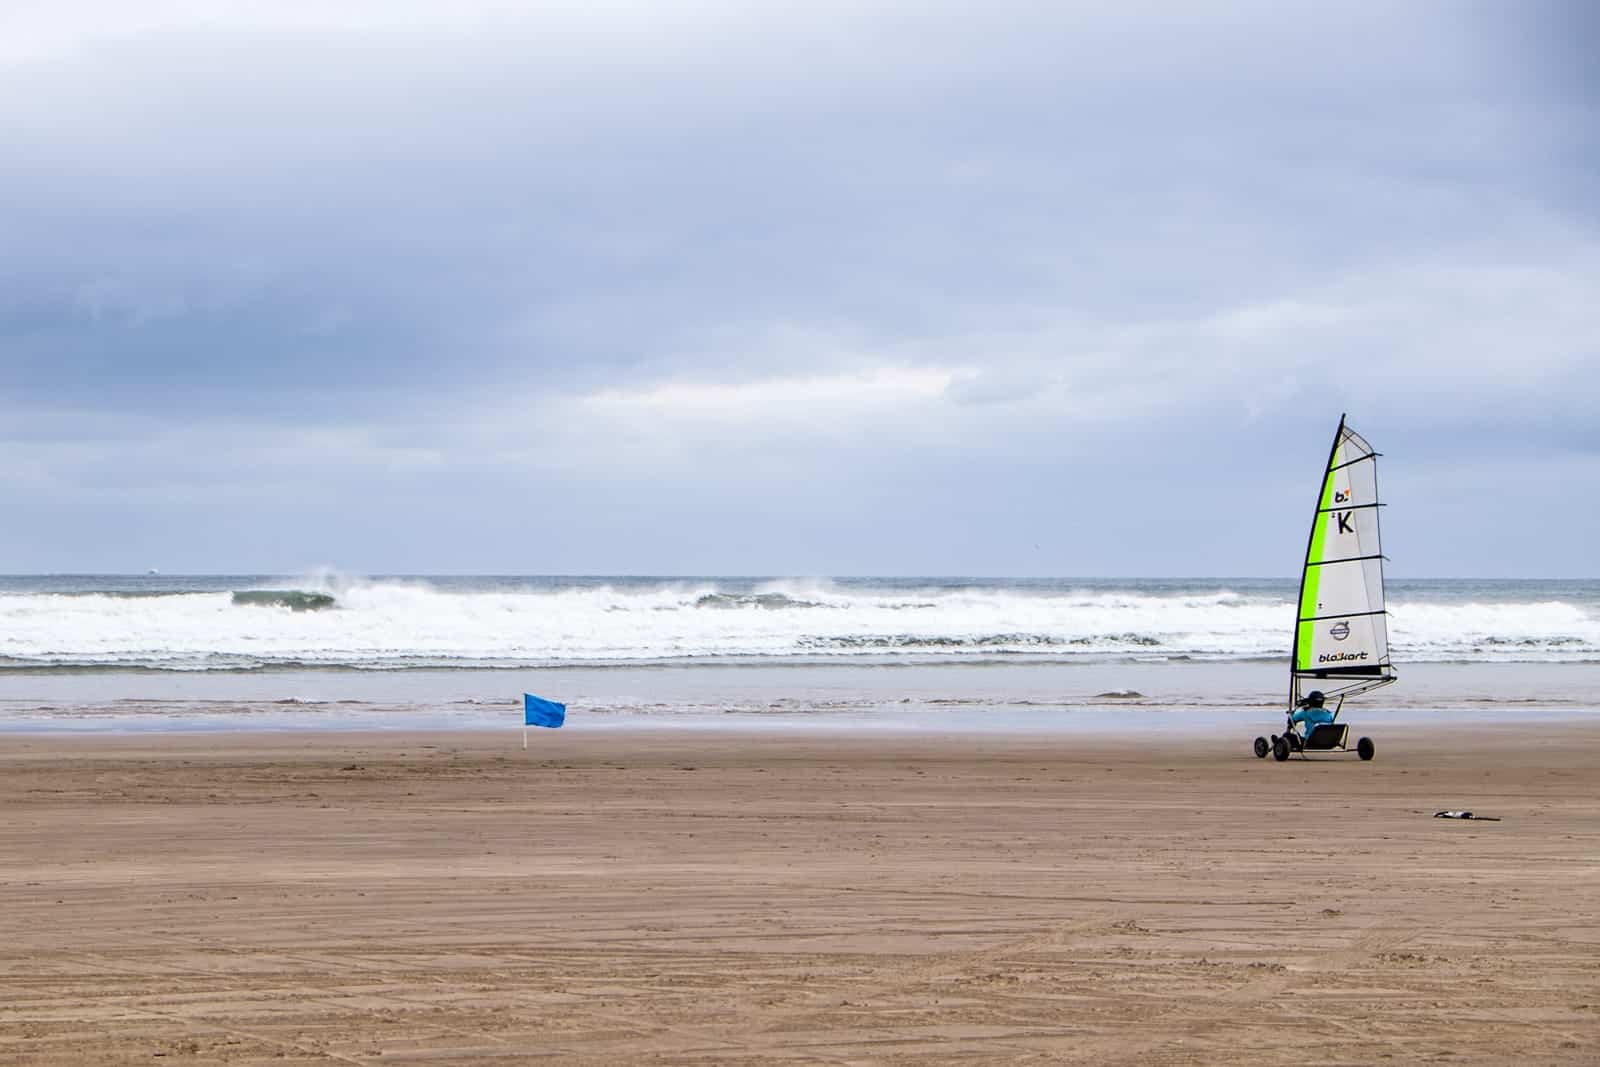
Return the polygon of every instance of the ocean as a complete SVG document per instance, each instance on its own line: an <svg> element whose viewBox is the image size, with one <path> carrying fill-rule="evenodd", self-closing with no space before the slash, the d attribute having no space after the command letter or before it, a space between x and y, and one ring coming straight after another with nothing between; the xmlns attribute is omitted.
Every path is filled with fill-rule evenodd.
<svg viewBox="0 0 1600 1067"><path fill-rule="evenodd" d="M573 725L802 725L1035 728L1090 722L1113 728L1173 720L1208 721L1235 709L1261 717L1284 702L1296 583L1271 579L716 578L351 576L327 572L296 576L0 576L0 731L513 726L524 690L569 703ZM1600 701L1600 580L1389 580L1390 643L1400 682L1362 700L1370 709L1500 716L1590 712Z"/></svg>

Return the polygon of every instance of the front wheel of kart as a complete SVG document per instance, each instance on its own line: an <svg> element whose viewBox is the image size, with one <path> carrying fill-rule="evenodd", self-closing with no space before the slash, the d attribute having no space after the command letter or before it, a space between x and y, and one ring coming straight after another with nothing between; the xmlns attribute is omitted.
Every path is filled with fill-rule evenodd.
<svg viewBox="0 0 1600 1067"><path fill-rule="evenodd" d="M1357 751L1359 758L1364 761L1370 761L1373 757L1375 753L1375 746L1371 739L1367 737L1363 737L1358 740Z"/></svg>
<svg viewBox="0 0 1600 1067"><path fill-rule="evenodd" d="M1253 746L1254 755L1258 758L1265 758L1270 750L1270 746L1266 738L1257 736L1254 741Z"/></svg>
<svg viewBox="0 0 1600 1067"><path fill-rule="evenodd" d="M1286 761L1289 758L1290 752L1288 741L1283 737L1279 737L1273 742L1271 750L1274 760L1280 762Z"/></svg>

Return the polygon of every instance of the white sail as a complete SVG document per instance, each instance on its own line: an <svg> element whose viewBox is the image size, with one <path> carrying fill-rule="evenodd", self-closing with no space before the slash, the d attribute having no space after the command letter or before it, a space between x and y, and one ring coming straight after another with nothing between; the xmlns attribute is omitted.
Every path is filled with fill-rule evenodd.
<svg viewBox="0 0 1600 1067"><path fill-rule="evenodd" d="M1303 570L1292 654L1291 702L1297 700L1302 689L1320 689L1330 697L1368 690L1395 680L1388 649L1376 470L1378 453L1341 419L1323 476Z"/></svg>

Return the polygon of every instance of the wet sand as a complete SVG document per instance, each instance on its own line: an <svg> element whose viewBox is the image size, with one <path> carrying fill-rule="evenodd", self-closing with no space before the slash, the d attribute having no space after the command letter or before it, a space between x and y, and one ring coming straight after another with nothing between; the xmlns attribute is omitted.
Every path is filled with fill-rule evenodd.
<svg viewBox="0 0 1600 1067"><path fill-rule="evenodd" d="M1257 762L1243 736L1124 740L1083 736L960 738L855 733L539 732L525 754L514 730L501 734L299 734L0 739L0 1063L254 1062L923 1063L1596 1063L1600 1043L1600 726L1477 727L1450 737L1386 729L1375 762ZM1429 817L1438 808L1468 808L1503 822L1453 822Z"/></svg>

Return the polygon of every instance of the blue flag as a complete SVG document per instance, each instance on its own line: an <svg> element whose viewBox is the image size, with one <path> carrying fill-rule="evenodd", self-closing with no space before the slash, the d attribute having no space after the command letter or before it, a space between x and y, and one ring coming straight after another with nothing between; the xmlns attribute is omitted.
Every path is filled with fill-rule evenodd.
<svg viewBox="0 0 1600 1067"><path fill-rule="evenodd" d="M525 692L525 725L553 728L559 728L564 724L566 709L564 704L546 700Z"/></svg>

